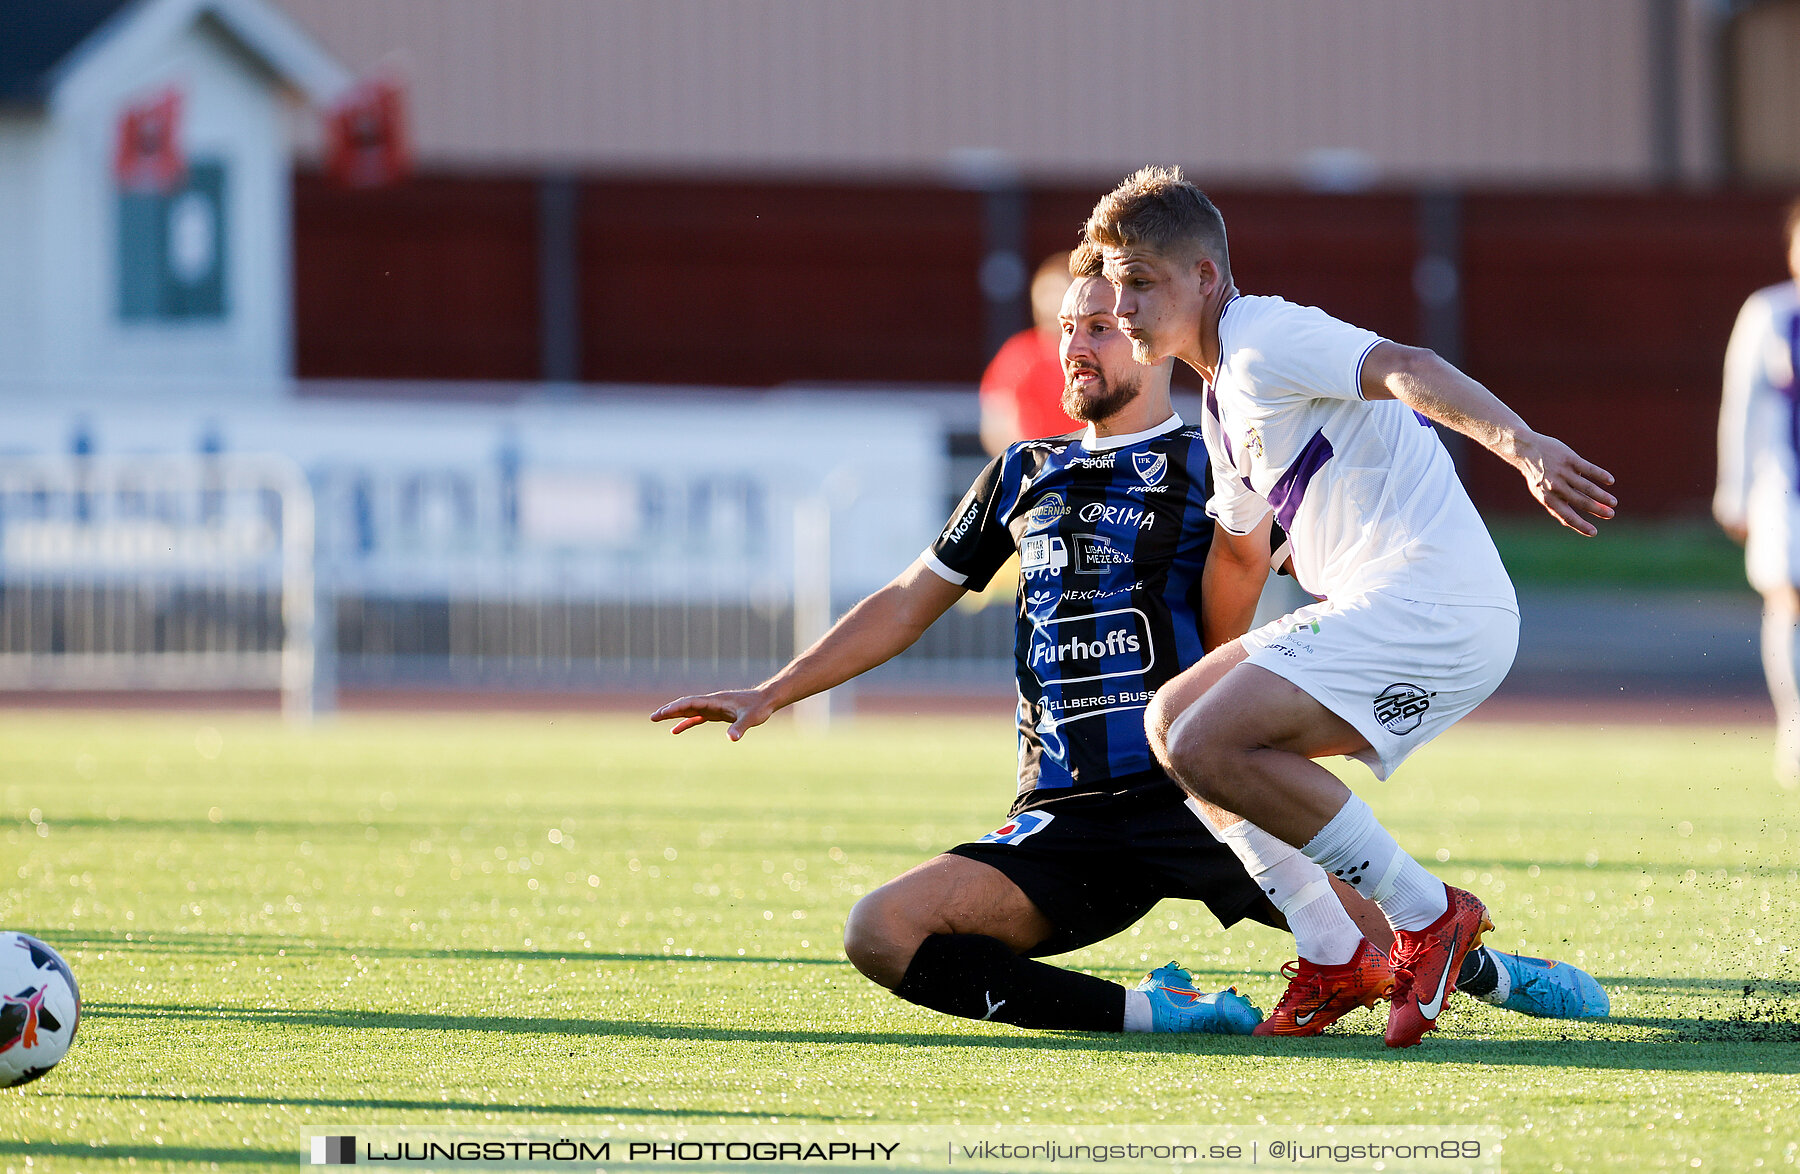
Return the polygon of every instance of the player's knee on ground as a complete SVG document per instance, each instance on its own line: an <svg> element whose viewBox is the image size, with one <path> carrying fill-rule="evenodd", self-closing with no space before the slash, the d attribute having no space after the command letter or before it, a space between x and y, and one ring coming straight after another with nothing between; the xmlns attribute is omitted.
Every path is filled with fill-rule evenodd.
<svg viewBox="0 0 1800 1174"><path fill-rule="evenodd" d="M844 946L847 959L865 976L890 990L898 985L926 932L914 924L907 901L889 885L884 885L861 898L852 909L845 925Z"/></svg>

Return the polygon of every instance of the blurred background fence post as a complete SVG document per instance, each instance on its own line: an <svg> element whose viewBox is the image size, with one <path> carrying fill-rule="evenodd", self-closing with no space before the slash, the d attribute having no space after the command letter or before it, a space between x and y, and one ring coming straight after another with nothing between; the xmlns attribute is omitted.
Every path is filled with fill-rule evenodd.
<svg viewBox="0 0 1800 1174"><path fill-rule="evenodd" d="M793 647L797 655L826 633L833 621L832 576L832 510L830 501L821 494L807 497L796 503L793 513L794 552L793 589ZM796 719L805 730L820 731L829 728L833 718L832 690L799 701L794 707Z"/></svg>

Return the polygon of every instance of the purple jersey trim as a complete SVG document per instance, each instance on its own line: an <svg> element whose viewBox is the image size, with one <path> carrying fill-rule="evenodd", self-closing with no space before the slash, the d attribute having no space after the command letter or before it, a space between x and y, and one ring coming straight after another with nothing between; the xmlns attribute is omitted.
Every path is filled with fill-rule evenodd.
<svg viewBox="0 0 1800 1174"><path fill-rule="evenodd" d="M1228 463L1235 465L1235 456L1228 436L1225 431L1215 392L1211 384L1206 384L1205 402L1206 408L1219 426L1220 441L1224 456Z"/></svg>
<svg viewBox="0 0 1800 1174"><path fill-rule="evenodd" d="M1236 461L1228 435L1226 435L1218 408L1216 396L1212 384L1207 384L1204 398L1206 409L1219 425L1221 447L1227 462L1235 466ZM1245 489L1253 493L1255 489L1249 478L1240 474L1239 479Z"/></svg>
<svg viewBox="0 0 1800 1174"><path fill-rule="evenodd" d="M1308 485L1319 470L1333 455L1332 447L1322 430L1316 432L1303 448L1295 460L1271 488L1267 499L1276 512L1277 520L1284 530L1291 532L1293 520L1301 504Z"/></svg>
<svg viewBox="0 0 1800 1174"><path fill-rule="evenodd" d="M1800 490L1800 312L1796 312L1790 319L1787 332L1790 351L1790 377L1788 385L1780 390L1789 407L1789 438L1796 476L1796 488Z"/></svg>

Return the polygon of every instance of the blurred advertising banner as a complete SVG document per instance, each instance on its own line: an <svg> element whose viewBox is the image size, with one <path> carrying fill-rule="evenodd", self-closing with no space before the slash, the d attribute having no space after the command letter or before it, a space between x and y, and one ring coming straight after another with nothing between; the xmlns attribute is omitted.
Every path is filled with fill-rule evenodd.
<svg viewBox="0 0 1800 1174"><path fill-rule="evenodd" d="M493 595L630 599L785 599L793 593L796 511L824 503L830 514L830 571L834 595L866 594L908 565L939 528L945 461L941 424L930 412L830 394L754 395L684 393L655 388L635 398L493 406L307 400L240 406L14 402L0 456L122 460L172 455L279 454L304 469L317 512L317 571L321 587L336 593L418 598ZM157 519L135 521L127 534L105 509L93 510L93 534L82 517L0 517L0 557L10 562L83 561L143 567L193 557ZM267 545L267 534L231 531L231 542Z"/></svg>

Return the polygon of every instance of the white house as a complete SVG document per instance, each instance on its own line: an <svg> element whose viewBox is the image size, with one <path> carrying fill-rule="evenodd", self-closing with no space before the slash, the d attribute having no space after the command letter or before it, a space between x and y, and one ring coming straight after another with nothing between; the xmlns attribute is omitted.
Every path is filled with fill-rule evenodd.
<svg viewBox="0 0 1800 1174"><path fill-rule="evenodd" d="M77 402L211 390L234 399L275 396L292 373L290 138L298 104L326 105L352 80L346 70L266 0L0 0L0 394ZM180 110L177 144L186 168L163 191L134 191L120 181L115 165L125 112L173 95Z"/></svg>

